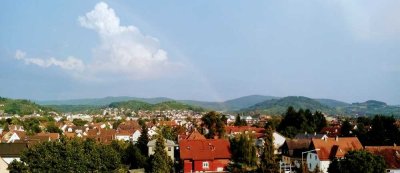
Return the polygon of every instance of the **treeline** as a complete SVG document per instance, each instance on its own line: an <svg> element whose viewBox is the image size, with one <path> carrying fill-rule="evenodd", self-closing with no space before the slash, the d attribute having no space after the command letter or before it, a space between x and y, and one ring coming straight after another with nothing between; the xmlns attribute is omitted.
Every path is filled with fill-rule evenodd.
<svg viewBox="0 0 400 173"><path fill-rule="evenodd" d="M139 138L137 143L118 141L114 141L110 144L97 143L94 139L87 138L86 140L79 138L68 139L63 136L60 141L44 142L34 145L23 151L20 157L20 161L15 160L9 165L8 169L12 172L126 172L130 169L138 169L144 168L148 172L160 173L173 172L174 164L165 151L165 140L162 135L157 135L156 141L155 152L152 156L148 157L148 146L149 138L147 134L147 128L142 126L143 133Z"/></svg>
<svg viewBox="0 0 400 173"><path fill-rule="evenodd" d="M343 122L341 130L342 136L357 136L361 143L365 146L383 146L387 145L388 146L396 144L400 144L400 131L396 123L396 119L392 116L390 117L388 116L377 115L372 118L366 117L350 118Z"/></svg>
<svg viewBox="0 0 400 173"><path fill-rule="evenodd" d="M279 132L283 135L290 138L294 137L297 134L307 132L309 133L320 132L321 129L327 125L326 119L322 113L317 111L313 113L308 109L304 110L300 108L297 112L293 107L289 106L285 114L284 113L283 118L279 125L278 124L277 131Z"/></svg>

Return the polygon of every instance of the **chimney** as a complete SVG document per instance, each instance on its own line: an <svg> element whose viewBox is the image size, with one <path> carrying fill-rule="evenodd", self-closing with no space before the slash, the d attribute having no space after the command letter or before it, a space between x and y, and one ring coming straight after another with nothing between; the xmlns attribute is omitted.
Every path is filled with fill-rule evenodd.
<svg viewBox="0 0 400 173"><path fill-rule="evenodd" d="M339 139L338 135L337 137L336 135L335 140L338 141Z"/></svg>
<svg viewBox="0 0 400 173"><path fill-rule="evenodd" d="M394 143L394 147L397 147L396 143Z"/></svg>
<svg viewBox="0 0 400 173"><path fill-rule="evenodd" d="M316 134L318 133L314 132L314 136L316 136Z"/></svg>

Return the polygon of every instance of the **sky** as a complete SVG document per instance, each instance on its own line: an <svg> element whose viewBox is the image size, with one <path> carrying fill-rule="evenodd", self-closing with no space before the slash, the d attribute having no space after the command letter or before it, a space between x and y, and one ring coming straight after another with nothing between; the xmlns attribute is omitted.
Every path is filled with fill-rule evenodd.
<svg viewBox="0 0 400 173"><path fill-rule="evenodd" d="M161 97L210 101L220 101L255 94L284 97L294 95L315 98L329 98L349 102L361 102L372 99L400 105L400 10L400 1L384 1L341 0L323 1L319 0L301 1L278 0L274 1L206 1L202 0L186 1L54 1L50 0L38 1L6 0L0 7L0 97L21 98L36 100L52 100L86 98L97 98L110 96Z"/></svg>

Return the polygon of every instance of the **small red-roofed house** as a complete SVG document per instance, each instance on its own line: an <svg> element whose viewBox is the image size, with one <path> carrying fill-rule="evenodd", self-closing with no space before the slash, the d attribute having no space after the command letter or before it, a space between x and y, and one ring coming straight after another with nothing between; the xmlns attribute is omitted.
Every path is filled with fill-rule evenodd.
<svg viewBox="0 0 400 173"><path fill-rule="evenodd" d="M230 148L230 144L228 140L222 139L203 139L187 140L188 139L179 141L180 155L180 159L183 164L184 170L182 170L186 173L199 171L210 172L226 172L226 168L231 158Z"/></svg>
<svg viewBox="0 0 400 173"><path fill-rule="evenodd" d="M309 171L313 171L318 166L322 172L327 173L327 168L328 170L329 165L334 158L343 158L348 151L356 150L360 150L364 149L357 137L337 137L335 138L313 139L311 139L310 150L312 151L305 153L304 152L307 166Z"/></svg>
<svg viewBox="0 0 400 173"><path fill-rule="evenodd" d="M375 155L382 156L384 159L387 167L386 168L386 172L391 173L400 172L400 146L367 146L366 145L365 150Z"/></svg>

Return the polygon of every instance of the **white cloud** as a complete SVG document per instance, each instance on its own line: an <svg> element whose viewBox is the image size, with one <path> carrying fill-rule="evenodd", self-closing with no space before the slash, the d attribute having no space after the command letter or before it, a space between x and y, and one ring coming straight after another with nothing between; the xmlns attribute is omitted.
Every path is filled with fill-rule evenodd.
<svg viewBox="0 0 400 173"><path fill-rule="evenodd" d="M179 66L179 64L170 62L166 51L159 48L159 43L156 38L142 34L139 29L132 25L126 26L122 26L118 17L115 13L113 9L108 7L107 3L101 2L96 5L94 9L85 15L78 18L79 23L84 27L93 30L97 32L101 40L100 46L95 49L94 54L95 62L91 65L91 69L96 73L106 70L109 72L118 73L122 73L134 78L143 78L156 76L169 71Z"/></svg>
<svg viewBox="0 0 400 173"><path fill-rule="evenodd" d="M98 79L108 76L119 76L137 79L151 78L160 76L184 66L180 63L170 62L167 52L159 47L159 42L156 38L142 34L139 29L132 25L126 26L122 26L118 17L112 8L108 7L107 3L101 2L95 5L94 9L83 16L78 17L78 22L82 27L93 30L97 33L100 38L100 45L94 49L92 60L85 65L82 60L73 57L69 57L65 60L59 60L55 58L44 59L36 58L26 58L26 53L19 50L16 53L15 58L23 61L27 64L34 64L43 67L57 66L66 70L81 70L80 75L86 78L90 77Z"/></svg>
<svg viewBox="0 0 400 173"><path fill-rule="evenodd" d="M17 50L15 56L16 59L23 61L27 64L33 64L42 67L46 67L57 66L63 69L68 70L73 70L82 71L84 68L84 63L79 59L73 57L69 57L65 60L59 60L55 58L52 57L47 59L37 58L26 58L26 53L20 50Z"/></svg>

